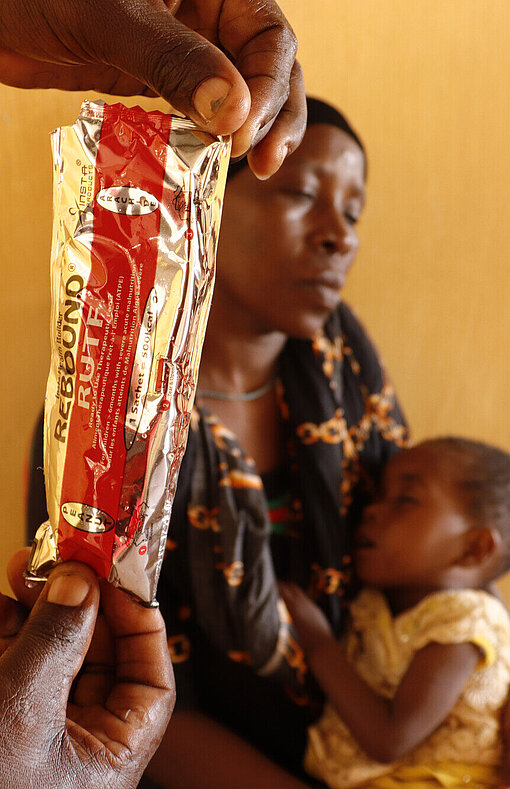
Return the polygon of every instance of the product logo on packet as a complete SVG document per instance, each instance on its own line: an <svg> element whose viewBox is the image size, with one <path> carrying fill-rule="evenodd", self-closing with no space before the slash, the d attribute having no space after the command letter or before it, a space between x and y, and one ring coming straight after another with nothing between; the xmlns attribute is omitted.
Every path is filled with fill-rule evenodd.
<svg viewBox="0 0 510 789"><path fill-rule="evenodd" d="M105 512L95 507L78 502L64 502L61 506L61 513L65 520L73 527L82 531L93 533L103 533L111 530L115 524L115 520Z"/></svg>
<svg viewBox="0 0 510 789"><path fill-rule="evenodd" d="M80 317L82 309L81 294L85 287L85 282L81 276L74 274L65 282L65 300L62 311L57 320L56 331L56 342L59 348L59 374L57 399L59 400L58 416L54 429L54 438L63 444L67 441L67 432L73 400L75 395L76 363L76 354L78 346Z"/></svg>
<svg viewBox="0 0 510 789"><path fill-rule="evenodd" d="M113 186L99 191L96 195L96 200L99 205L108 210L114 213L132 216L138 216L150 214L159 208L159 201L151 194L137 187L125 186Z"/></svg>

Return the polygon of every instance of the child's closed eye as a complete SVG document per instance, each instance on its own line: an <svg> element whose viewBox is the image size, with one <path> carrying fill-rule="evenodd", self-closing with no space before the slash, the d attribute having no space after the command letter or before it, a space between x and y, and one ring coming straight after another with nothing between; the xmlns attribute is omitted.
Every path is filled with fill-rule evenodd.
<svg viewBox="0 0 510 789"><path fill-rule="evenodd" d="M418 498L409 494L402 494L397 496L394 501L396 505L402 506L411 505L415 505L419 504Z"/></svg>

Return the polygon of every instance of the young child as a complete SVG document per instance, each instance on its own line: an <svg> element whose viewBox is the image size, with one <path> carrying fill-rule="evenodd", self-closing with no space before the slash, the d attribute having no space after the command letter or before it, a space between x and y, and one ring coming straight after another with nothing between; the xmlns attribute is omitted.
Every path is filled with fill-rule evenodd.
<svg viewBox="0 0 510 789"><path fill-rule="evenodd" d="M503 604L486 589L510 565L510 455L484 444L455 438L429 440L394 456L385 469L381 499L367 508L356 537L355 566L364 589L350 607L351 621L345 639L337 643L322 612L296 585L281 585L282 595L291 614L310 667L328 699L322 718L310 729L304 767L331 787L360 787L497 786L501 752L499 720L510 686L510 621Z"/></svg>

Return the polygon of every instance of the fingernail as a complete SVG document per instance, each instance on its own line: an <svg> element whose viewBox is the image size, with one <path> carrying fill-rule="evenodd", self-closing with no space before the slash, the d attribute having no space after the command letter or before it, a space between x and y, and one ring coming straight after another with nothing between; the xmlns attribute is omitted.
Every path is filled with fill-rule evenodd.
<svg viewBox="0 0 510 789"><path fill-rule="evenodd" d="M49 587L46 599L49 602L61 605L75 607L81 605L84 601L90 589L90 585L85 579L78 575L59 574L59 575L49 580Z"/></svg>
<svg viewBox="0 0 510 789"><path fill-rule="evenodd" d="M198 113L207 121L211 120L218 112L222 104L227 97L232 87L228 81L222 78L216 77L208 79L201 83L195 91L193 99L193 104Z"/></svg>

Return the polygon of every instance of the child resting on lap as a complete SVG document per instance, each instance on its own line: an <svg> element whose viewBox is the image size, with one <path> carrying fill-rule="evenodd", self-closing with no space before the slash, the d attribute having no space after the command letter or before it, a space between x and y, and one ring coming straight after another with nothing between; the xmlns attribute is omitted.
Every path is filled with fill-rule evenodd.
<svg viewBox="0 0 510 789"><path fill-rule="evenodd" d="M325 616L297 585L281 584L281 592L293 620L310 668L328 700L322 717L309 731L305 768L331 787L397 787L401 786L498 787L498 766L501 762L500 715L508 694L510 677L510 621L503 604L485 589L510 566L510 455L486 445L457 438L429 440L394 456L384 471L382 497L366 509L356 537L355 562L358 578L365 587L350 606L350 625L342 642L335 640Z"/></svg>

